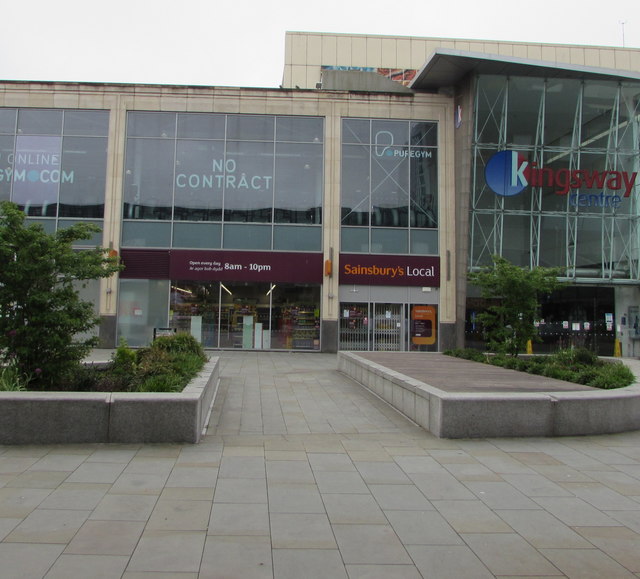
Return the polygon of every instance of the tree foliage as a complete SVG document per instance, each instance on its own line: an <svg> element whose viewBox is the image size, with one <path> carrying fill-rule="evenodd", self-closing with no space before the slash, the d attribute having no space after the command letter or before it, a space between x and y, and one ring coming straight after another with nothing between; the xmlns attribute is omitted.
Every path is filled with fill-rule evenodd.
<svg viewBox="0 0 640 579"><path fill-rule="evenodd" d="M565 285L557 279L560 274L560 269L538 267L530 270L513 265L507 260L498 256L493 256L493 265L485 268L481 271L470 273L468 277L469 281L480 288L482 296L490 302L485 312L478 314L477 319L485 333L489 349L514 356L525 350L527 342L538 338L538 333L534 323L538 316L541 296L548 294Z"/></svg>
<svg viewBox="0 0 640 579"><path fill-rule="evenodd" d="M96 343L97 338L81 338L78 334L90 331L100 320L95 316L93 304L80 300L79 285L86 285L88 281L110 276L120 268L115 257L110 257L108 250L98 247L88 250L73 250L73 243L89 239L101 230L93 224L78 224L50 235L38 224L25 224L25 216L14 203L2 202L0 206L0 361L15 364L31 383L30 387L46 389L51 388L73 370Z"/></svg>

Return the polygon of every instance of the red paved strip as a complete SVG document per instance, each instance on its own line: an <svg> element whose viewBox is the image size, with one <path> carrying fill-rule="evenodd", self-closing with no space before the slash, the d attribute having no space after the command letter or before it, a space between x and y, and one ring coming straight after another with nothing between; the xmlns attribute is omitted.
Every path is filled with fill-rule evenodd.
<svg viewBox="0 0 640 579"><path fill-rule="evenodd" d="M379 352L353 352L353 354L442 390L450 392L549 392L586 391L597 390L590 387L559 380L524 373L435 353Z"/></svg>

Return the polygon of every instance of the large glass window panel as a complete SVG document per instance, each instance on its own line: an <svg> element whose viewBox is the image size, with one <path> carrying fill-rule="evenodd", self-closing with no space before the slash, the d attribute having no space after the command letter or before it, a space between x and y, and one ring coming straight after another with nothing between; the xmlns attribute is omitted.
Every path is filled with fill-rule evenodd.
<svg viewBox="0 0 640 579"><path fill-rule="evenodd" d="M214 139L223 140L225 136L225 115L218 114L194 113L177 114L177 134L178 138L194 139Z"/></svg>
<svg viewBox="0 0 640 579"><path fill-rule="evenodd" d="M437 140L437 123L431 122L415 122L411 124L411 146L431 147L435 147L438 145Z"/></svg>
<svg viewBox="0 0 640 579"><path fill-rule="evenodd" d="M528 268L531 262L531 234L530 230L532 225L530 216L526 215L505 215L503 225L503 239L502 256L515 265Z"/></svg>
<svg viewBox="0 0 640 579"><path fill-rule="evenodd" d="M539 264L543 267L566 267L567 263L567 221L565 217L557 216L542 216L540 220L540 232L539 241L540 245L539 254Z"/></svg>
<svg viewBox="0 0 640 579"><path fill-rule="evenodd" d="M122 247L154 247L163 248L170 247L171 243L171 223L135 221L124 221L122 232Z"/></svg>
<svg viewBox="0 0 640 579"><path fill-rule="evenodd" d="M410 161L411 204L410 211L410 223L412 227L425 228L434 228L438 226L438 196L437 149L411 149L416 155ZM405 222L401 219L400 226L406 226Z"/></svg>
<svg viewBox="0 0 640 579"><path fill-rule="evenodd" d="M536 135L538 119L538 113L544 93L544 82L542 78L516 77L511 77L508 84L508 98L507 133L506 137L507 143L520 147L534 145Z"/></svg>
<svg viewBox="0 0 640 579"><path fill-rule="evenodd" d="M65 219L58 219L58 229L65 229L70 227L79 223L90 223L99 227L100 227L101 231L92 235L89 239L80 240L74 243L74 246L83 247L89 247L104 246L103 239L103 220L96 220L90 221L85 219L81 220Z"/></svg>
<svg viewBox="0 0 640 579"><path fill-rule="evenodd" d="M15 137L12 135L0 135L0 200L10 200L11 188L13 175L14 147Z"/></svg>
<svg viewBox="0 0 640 579"><path fill-rule="evenodd" d="M438 236L438 230L410 229L410 254L429 255L438 255L439 251Z"/></svg>
<svg viewBox="0 0 640 579"><path fill-rule="evenodd" d="M221 247L221 236L222 228L221 224L215 223L185 223L175 222L173 228L173 247L212 249L216 249Z"/></svg>
<svg viewBox="0 0 640 579"><path fill-rule="evenodd" d="M87 136L108 136L109 126L109 111L67 110L64 114L64 135Z"/></svg>
<svg viewBox="0 0 640 579"><path fill-rule="evenodd" d="M272 222L274 146L273 142L264 143L231 141L227 143L227 155L225 163L225 177L224 220L239 222Z"/></svg>
<svg viewBox="0 0 640 579"><path fill-rule="evenodd" d="M104 199L106 176L107 148L107 139L91 137L64 137L63 141L62 162L62 169L67 178L61 180L60 187L60 206L59 215L65 217L76 217L99 218L104 215Z"/></svg>
<svg viewBox="0 0 640 579"><path fill-rule="evenodd" d="M322 197L323 153L322 145L304 144L285 144L277 143L276 148L276 162L274 208L274 223L296 223L319 224L321 217Z"/></svg>
<svg viewBox="0 0 640 579"><path fill-rule="evenodd" d="M380 148L376 146L373 149L371 167L371 220L373 226L401 227L399 213L406 212L409 199L409 158L392 154L405 152L407 148L389 147Z"/></svg>
<svg viewBox="0 0 640 579"><path fill-rule="evenodd" d="M127 143L124 186L124 219L171 219L171 214L173 198L174 164L174 150L175 144L174 140L154 139L129 139Z"/></svg>
<svg viewBox="0 0 640 579"><path fill-rule="evenodd" d="M371 120L371 143L374 147L376 156L382 156L388 154L388 147L399 146L406 146L409 142L409 124L404 121L382 120Z"/></svg>
<svg viewBox="0 0 640 579"><path fill-rule="evenodd" d="M276 141L318 143L323 143L323 123L322 118L290 117L278 117L276 120Z"/></svg>
<svg viewBox="0 0 640 579"><path fill-rule="evenodd" d="M16 137L16 149L13 170L13 192L12 199L27 215L40 216L55 216L57 212L58 193L60 181L71 178L61 165L61 154L62 138L58 136L21 136Z"/></svg>
<svg viewBox="0 0 640 579"><path fill-rule="evenodd" d="M623 84L621 90L618 125L616 128L618 136L618 147L621 153L630 153L637 150L639 146L638 139L638 126L637 119L640 118L640 86L636 85L628 86Z"/></svg>
<svg viewBox="0 0 640 579"><path fill-rule="evenodd" d="M175 113L151 112L129 112L127 119L127 135L130 137L146 137L173 138L175 134L176 117Z"/></svg>
<svg viewBox="0 0 640 579"><path fill-rule="evenodd" d="M370 121L362 119L344 119L342 125L342 142L346 144L370 144Z"/></svg>
<svg viewBox="0 0 640 579"><path fill-rule="evenodd" d="M322 229L318 226L299 226L275 225L273 233L273 249L287 251L320 251L322 248Z"/></svg>
<svg viewBox="0 0 640 579"><path fill-rule="evenodd" d="M477 127L477 143L498 143L500 139L501 116L503 112L504 100L506 97L506 78L494 76L482 76L477 79L477 104L475 114L475 119Z"/></svg>
<svg viewBox="0 0 640 579"><path fill-rule="evenodd" d="M371 253L408 253L408 229L379 228L371 228Z"/></svg>
<svg viewBox="0 0 640 579"><path fill-rule="evenodd" d="M123 339L130 347L140 347L148 345L153 339L154 329L168 327L169 298L171 281L167 280L148 280L120 279L118 311L118 342Z"/></svg>
<svg viewBox="0 0 640 579"><path fill-rule="evenodd" d="M368 225L369 221L371 180L370 175L370 152L368 147L364 146L344 145L342 149L342 172L341 189L342 223L346 225Z"/></svg>
<svg viewBox="0 0 640 579"><path fill-rule="evenodd" d="M17 109L0 108L0 134L15 134L16 130Z"/></svg>
<svg viewBox="0 0 640 579"><path fill-rule="evenodd" d="M33 109L24 108L19 110L18 117L18 131L24 135L60 135L62 132L62 126L63 110Z"/></svg>
<svg viewBox="0 0 640 579"><path fill-rule="evenodd" d="M497 216L491 214L475 213L472 217L472 229L470 259L470 268L489 266L493 263L492 256L500 254L500 249L497 236L499 224Z"/></svg>
<svg viewBox="0 0 640 579"><path fill-rule="evenodd" d="M179 220L206 221L220 221L222 217L222 209L225 180L225 162L224 143L217 141L193 140L178 140L176 149L175 210L174 219ZM231 162L226 166L233 167Z"/></svg>
<svg viewBox="0 0 640 579"><path fill-rule="evenodd" d="M341 227L341 251L344 253L369 253L369 228L347 227Z"/></svg>
<svg viewBox="0 0 640 579"><path fill-rule="evenodd" d="M271 241L272 229L271 225L253 225L225 224L223 232L223 249L246 249L267 250L271 250Z"/></svg>
<svg viewBox="0 0 640 579"><path fill-rule="evenodd" d="M574 123L580 102L581 84L580 80L564 79L548 79L546 83L545 108L544 131L544 146L549 147L571 147L573 134Z"/></svg>
<svg viewBox="0 0 640 579"><path fill-rule="evenodd" d="M274 141L274 117L266 115L229 115L227 119L227 138L231 140L240 140L245 141L249 140L266 141Z"/></svg>
<svg viewBox="0 0 640 579"><path fill-rule="evenodd" d="M617 106L618 88L617 84L593 81L584 83L582 110L581 147L589 149L605 149L609 146L615 147L615 134L611 130L617 122Z"/></svg>
<svg viewBox="0 0 640 579"><path fill-rule="evenodd" d="M577 268L587 270L583 272L576 272L585 277L600 277L603 259L603 252L602 219L598 217L577 217L577 238L575 264Z"/></svg>

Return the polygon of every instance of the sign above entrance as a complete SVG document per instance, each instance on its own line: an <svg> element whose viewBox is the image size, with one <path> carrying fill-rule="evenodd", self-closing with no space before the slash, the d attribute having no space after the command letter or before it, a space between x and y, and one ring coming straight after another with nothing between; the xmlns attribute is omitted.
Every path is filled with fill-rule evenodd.
<svg viewBox="0 0 640 579"><path fill-rule="evenodd" d="M340 271L339 284L346 284L439 287L440 283L440 258L433 256L402 256L351 254L340 254Z"/></svg>
<svg viewBox="0 0 640 579"><path fill-rule="evenodd" d="M323 269L322 253L235 251L171 250L169 258L170 279L227 281L314 283L322 283Z"/></svg>

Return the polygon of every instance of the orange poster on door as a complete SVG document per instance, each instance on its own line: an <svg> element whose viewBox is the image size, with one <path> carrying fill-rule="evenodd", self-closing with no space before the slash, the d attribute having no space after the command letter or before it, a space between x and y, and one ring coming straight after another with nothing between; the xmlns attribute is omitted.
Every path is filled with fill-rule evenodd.
<svg viewBox="0 0 640 579"><path fill-rule="evenodd" d="M417 305L412 307L411 314L411 320L412 324L411 331L411 339L413 344L418 345L432 345L436 343L436 307L429 305Z"/></svg>

